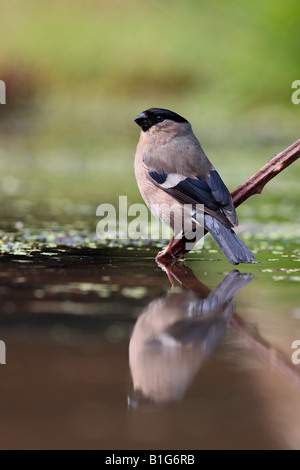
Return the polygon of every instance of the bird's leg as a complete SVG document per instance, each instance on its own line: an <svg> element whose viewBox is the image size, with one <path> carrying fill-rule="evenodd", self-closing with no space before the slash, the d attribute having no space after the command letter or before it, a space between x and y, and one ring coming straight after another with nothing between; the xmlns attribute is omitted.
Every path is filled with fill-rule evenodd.
<svg viewBox="0 0 300 470"><path fill-rule="evenodd" d="M162 251L158 253L155 259L157 260L161 260L165 258L168 259L172 258L173 260L175 257L172 251L172 247L175 237L174 235L173 235L167 247L162 250Z"/></svg>

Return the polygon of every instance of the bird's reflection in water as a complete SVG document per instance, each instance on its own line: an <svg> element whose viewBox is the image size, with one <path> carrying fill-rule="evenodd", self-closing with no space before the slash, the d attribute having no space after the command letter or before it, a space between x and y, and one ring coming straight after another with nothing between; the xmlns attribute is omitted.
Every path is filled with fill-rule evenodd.
<svg viewBox="0 0 300 470"><path fill-rule="evenodd" d="M165 297L153 300L143 311L136 322L130 341L129 350L129 361L134 391L128 400L131 407L136 408L152 408L172 402L181 400L198 370L214 349L225 333L227 326L235 311L235 307L232 301L235 295L254 278L251 274L244 274L234 270L227 274L217 287L211 291L196 278L191 269L180 263L176 263L169 266L159 265L167 274L173 286L175 278L183 289L168 293Z"/></svg>

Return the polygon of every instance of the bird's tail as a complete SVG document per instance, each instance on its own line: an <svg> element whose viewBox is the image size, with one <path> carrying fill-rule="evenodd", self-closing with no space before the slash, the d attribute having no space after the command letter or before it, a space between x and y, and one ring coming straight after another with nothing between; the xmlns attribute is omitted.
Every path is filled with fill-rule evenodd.
<svg viewBox="0 0 300 470"><path fill-rule="evenodd" d="M220 247L227 258L232 264L247 263L252 263L254 256L252 252L246 247L231 228L213 217L205 213L204 220L205 228L209 231Z"/></svg>

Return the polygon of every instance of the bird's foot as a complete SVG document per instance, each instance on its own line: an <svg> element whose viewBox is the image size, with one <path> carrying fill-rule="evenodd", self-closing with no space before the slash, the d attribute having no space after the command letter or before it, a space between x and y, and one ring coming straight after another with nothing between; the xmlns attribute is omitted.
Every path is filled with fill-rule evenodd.
<svg viewBox="0 0 300 470"><path fill-rule="evenodd" d="M175 237L173 236L167 247L158 253L155 259L157 260L155 261L163 261L161 262L168 261L172 261L176 260L176 256L174 254L172 250L172 247L174 240Z"/></svg>
<svg viewBox="0 0 300 470"><path fill-rule="evenodd" d="M155 259L156 259L156 261L172 260L176 260L176 256L173 254L172 250L167 247L168 248L166 248L158 253Z"/></svg>

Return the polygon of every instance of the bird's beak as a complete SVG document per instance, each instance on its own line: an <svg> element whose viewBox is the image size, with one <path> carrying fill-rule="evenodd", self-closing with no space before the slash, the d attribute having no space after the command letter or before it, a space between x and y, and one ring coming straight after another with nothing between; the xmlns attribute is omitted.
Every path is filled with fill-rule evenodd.
<svg viewBox="0 0 300 470"><path fill-rule="evenodd" d="M143 112L138 116L136 117L134 121L141 127L143 128L143 127L147 126L148 118L145 112Z"/></svg>

